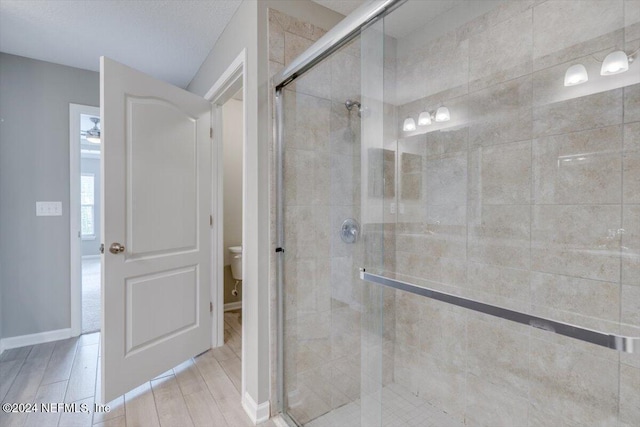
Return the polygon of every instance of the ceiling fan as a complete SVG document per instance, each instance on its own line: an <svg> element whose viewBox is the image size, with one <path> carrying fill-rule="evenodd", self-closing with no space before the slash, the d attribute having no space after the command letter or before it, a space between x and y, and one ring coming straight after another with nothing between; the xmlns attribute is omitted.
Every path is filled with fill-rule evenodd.
<svg viewBox="0 0 640 427"><path fill-rule="evenodd" d="M95 125L90 129L85 131L81 131L81 135L85 137L88 142L95 144L99 144L100 142L101 132L98 126L100 119L96 117L91 117L90 119Z"/></svg>

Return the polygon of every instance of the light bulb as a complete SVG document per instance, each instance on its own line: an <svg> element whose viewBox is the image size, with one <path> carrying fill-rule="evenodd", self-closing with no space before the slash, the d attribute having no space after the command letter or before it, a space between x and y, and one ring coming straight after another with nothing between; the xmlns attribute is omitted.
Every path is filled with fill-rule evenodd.
<svg viewBox="0 0 640 427"><path fill-rule="evenodd" d="M580 64L575 64L568 68L565 74L564 82L564 86L571 86L578 85L584 83L588 81L588 74L586 69L584 65Z"/></svg>
<svg viewBox="0 0 640 427"><path fill-rule="evenodd" d="M421 112L418 118L418 125L421 126L426 126L431 125L432 121L431 119L431 115L428 111L424 111L422 112Z"/></svg>
<svg viewBox="0 0 640 427"><path fill-rule="evenodd" d="M438 122L445 122L450 120L450 113L448 108L443 106L442 106L437 109L435 116L435 121Z"/></svg>
<svg viewBox="0 0 640 427"><path fill-rule="evenodd" d="M403 131L408 132L417 130L416 129L416 125L414 119L410 117L409 117L405 119L403 125Z"/></svg>
<svg viewBox="0 0 640 427"><path fill-rule="evenodd" d="M629 69L629 59L626 53L622 51L615 51L608 54L605 58L602 65L600 74L604 76L608 75L612 75L624 72Z"/></svg>

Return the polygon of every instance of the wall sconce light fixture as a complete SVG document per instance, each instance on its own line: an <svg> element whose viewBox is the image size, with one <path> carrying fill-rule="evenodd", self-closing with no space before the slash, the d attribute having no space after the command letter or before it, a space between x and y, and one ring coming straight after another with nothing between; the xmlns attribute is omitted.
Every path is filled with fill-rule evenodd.
<svg viewBox="0 0 640 427"><path fill-rule="evenodd" d="M450 112L448 108L444 106L440 106L437 110L435 114L435 121L438 122L445 122L450 120Z"/></svg>
<svg viewBox="0 0 640 427"><path fill-rule="evenodd" d="M421 126L426 126L431 125L432 121L431 113L427 111L422 111L424 112L421 112L418 118L418 125Z"/></svg>
<svg viewBox="0 0 640 427"><path fill-rule="evenodd" d="M640 50L640 48L628 56L623 50L614 51L608 54L603 61L597 61L602 63L600 75L605 76L619 74L629 70L629 64L634 61L636 55ZM565 73L564 86L572 86L581 84L588 81L588 75L585 66L581 64L576 64L569 67Z"/></svg>
<svg viewBox="0 0 640 427"><path fill-rule="evenodd" d="M403 131L408 132L417 130L416 129L416 124L413 118L409 117L408 117L404 120L403 127Z"/></svg>
<svg viewBox="0 0 640 427"><path fill-rule="evenodd" d="M420 113L418 117L417 126L427 126L431 125L433 121L438 122L445 122L450 120L450 112L448 108L444 106L440 106L436 111L431 111L425 110ZM403 123L403 131L407 132L416 131L416 123L413 118L407 117Z"/></svg>
<svg viewBox="0 0 640 427"><path fill-rule="evenodd" d="M604 76L617 74L622 73L628 71L629 67L629 63L633 61L632 55L628 55L623 51L615 51L608 54L603 61L601 69L600 74Z"/></svg>
<svg viewBox="0 0 640 427"><path fill-rule="evenodd" d="M573 86L578 85L584 83L588 81L588 76L587 71L584 65L580 64L575 64L568 68L565 74L564 82L564 86Z"/></svg>

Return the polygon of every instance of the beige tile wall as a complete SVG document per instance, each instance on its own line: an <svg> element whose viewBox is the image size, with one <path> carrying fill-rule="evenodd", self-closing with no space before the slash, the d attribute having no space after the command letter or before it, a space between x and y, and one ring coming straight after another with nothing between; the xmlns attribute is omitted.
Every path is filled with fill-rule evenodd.
<svg viewBox="0 0 640 427"><path fill-rule="evenodd" d="M608 52L625 47L629 54L640 45L640 1L529 0L510 2L436 39L424 37L420 29L397 42L395 91L384 95L397 101L398 152L422 143L424 157L421 210L397 215L396 272L416 283L587 327L640 336L640 68L636 62L628 73L607 78L599 76L599 62ZM465 311L399 292L396 296L394 381L470 425L494 426L581 425L640 425L639 358ZM450 107L452 121L403 133L402 120L441 105ZM569 89L563 86L564 71L573 63L586 63L591 81Z"/></svg>

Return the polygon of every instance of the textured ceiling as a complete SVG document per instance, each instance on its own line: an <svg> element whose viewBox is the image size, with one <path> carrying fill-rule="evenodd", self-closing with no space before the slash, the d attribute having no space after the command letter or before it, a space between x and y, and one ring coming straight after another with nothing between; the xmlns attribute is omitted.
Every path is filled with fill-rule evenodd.
<svg viewBox="0 0 640 427"><path fill-rule="evenodd" d="M240 4L241 0L166 1L156 0L99 0L87 1L53 0L45 1L34 0L30 1L0 0L0 51L27 57L94 71L99 71L99 57L103 55L158 78L184 88L193 77Z"/></svg>

